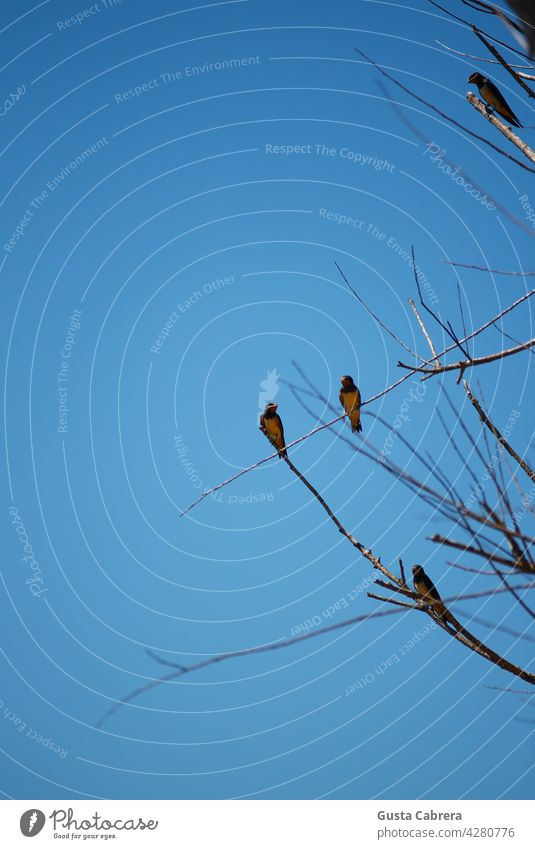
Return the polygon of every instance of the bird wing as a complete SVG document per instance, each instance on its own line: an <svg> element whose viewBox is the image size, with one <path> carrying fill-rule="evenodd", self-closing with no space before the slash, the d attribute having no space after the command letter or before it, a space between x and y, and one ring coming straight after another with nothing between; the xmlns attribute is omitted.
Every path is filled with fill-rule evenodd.
<svg viewBox="0 0 535 849"><path fill-rule="evenodd" d="M423 582L426 588L426 592L429 597L436 601L441 602L441 598L439 593L435 586L429 577L426 574Z"/></svg>
<svg viewBox="0 0 535 849"><path fill-rule="evenodd" d="M519 125L520 123L505 99L499 90L491 81L487 81L481 88L481 94L493 108L494 108L504 117Z"/></svg>
<svg viewBox="0 0 535 849"><path fill-rule="evenodd" d="M285 447L285 442L284 431L281 418L278 414L275 414L275 419L280 430L280 434L281 442L282 443L281 447Z"/></svg>

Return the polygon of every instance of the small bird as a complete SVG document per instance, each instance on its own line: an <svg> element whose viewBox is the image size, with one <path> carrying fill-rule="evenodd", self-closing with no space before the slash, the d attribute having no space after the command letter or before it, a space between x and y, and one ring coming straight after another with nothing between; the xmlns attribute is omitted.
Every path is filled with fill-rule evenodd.
<svg viewBox="0 0 535 849"><path fill-rule="evenodd" d="M437 590L431 580L424 571L422 565L416 565L412 567L413 577L413 581L416 592L420 594L426 600L430 601L434 611L440 618L445 619L448 612Z"/></svg>
<svg viewBox="0 0 535 849"><path fill-rule="evenodd" d="M362 427L360 421L360 414L361 398L360 391L354 383L353 379L350 375L346 375L341 378L342 387L339 394L340 403L349 417L351 424L352 432L362 432Z"/></svg>
<svg viewBox="0 0 535 849"><path fill-rule="evenodd" d="M516 127L523 127L499 90L493 82L478 72L473 72L466 81L477 86L480 94L490 107L511 124Z"/></svg>
<svg viewBox="0 0 535 849"><path fill-rule="evenodd" d="M283 427L281 419L277 412L278 405L273 402L267 402L263 413L260 417L260 428L267 436L272 443L279 451L281 457L287 457Z"/></svg>

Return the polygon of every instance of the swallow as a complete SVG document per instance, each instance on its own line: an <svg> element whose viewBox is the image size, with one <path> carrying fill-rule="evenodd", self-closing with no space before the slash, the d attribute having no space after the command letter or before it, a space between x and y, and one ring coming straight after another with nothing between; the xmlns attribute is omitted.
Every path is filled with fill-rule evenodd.
<svg viewBox="0 0 535 849"><path fill-rule="evenodd" d="M512 125L516 127L522 127L522 126L503 96L493 82L478 72L473 72L466 81L477 86L481 96L491 108Z"/></svg>
<svg viewBox="0 0 535 849"><path fill-rule="evenodd" d="M260 428L278 450L281 458L287 456L283 427L281 419L277 412L278 405L273 402L268 402L260 419Z"/></svg>
<svg viewBox="0 0 535 849"><path fill-rule="evenodd" d="M359 390L353 382L353 378L349 375L346 375L341 378L342 387L339 394L340 403L349 417L351 424L352 432L362 432L362 427L360 421L361 396Z"/></svg>
<svg viewBox="0 0 535 849"><path fill-rule="evenodd" d="M448 612L436 588L430 579L424 571L421 565L416 565L412 567L414 588L425 600L430 602L434 611L441 619L445 619Z"/></svg>

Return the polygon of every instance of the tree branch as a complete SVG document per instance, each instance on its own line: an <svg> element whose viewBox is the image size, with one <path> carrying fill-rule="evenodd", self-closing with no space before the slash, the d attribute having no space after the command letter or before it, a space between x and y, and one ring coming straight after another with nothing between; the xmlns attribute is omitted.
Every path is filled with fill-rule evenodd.
<svg viewBox="0 0 535 849"><path fill-rule="evenodd" d="M331 624L313 631L290 638L231 652L227 652L215 655L197 663L187 666L163 659L151 651L146 651L152 658L163 665L172 667L174 671L158 678L152 678L148 683L137 688L121 699L115 702L111 708L103 715L95 726L100 729L116 712L139 696L162 684L171 682L185 675L227 660L258 654L289 647L325 634L367 621L399 613L397 609L388 609L366 614L362 614L340 622ZM445 603L461 600L469 600L504 593L503 587L492 590L482 591L444 599ZM409 609L424 610L416 606L408 605ZM398 606L404 606L402 602L398 602ZM523 589L522 586L515 589Z"/></svg>
<svg viewBox="0 0 535 849"><path fill-rule="evenodd" d="M499 52L483 35L475 25L471 28L477 37L485 46L520 86L526 91L530 98L535 97L535 93L506 61Z"/></svg>
<svg viewBox="0 0 535 849"><path fill-rule="evenodd" d="M409 298L408 302L414 314L427 341L434 359L436 361L435 366L439 367L440 363L439 363L437 355L431 339L427 330L419 314L413 299Z"/></svg>
<svg viewBox="0 0 535 849"><path fill-rule="evenodd" d="M490 112L484 103L471 92L467 92L466 97L467 101L487 120L492 124L510 141L525 155L528 160L535 163L535 151L517 135L503 122L497 118L495 114Z"/></svg>
<svg viewBox="0 0 535 849"><path fill-rule="evenodd" d="M449 260L441 260L445 263L454 267L458 267L507 276L519 276L526 277L535 276L535 271L518 271L500 270L478 265L451 261ZM535 292L535 288L525 295L517 302L513 306L530 296Z"/></svg>
<svg viewBox="0 0 535 849"><path fill-rule="evenodd" d="M479 403L472 393L466 381L463 381L464 388L470 401L478 413L482 422L488 427L498 441L505 449L517 462L532 481L535 482L535 474L528 464L523 460L511 446L499 431L484 411Z"/></svg>
<svg viewBox="0 0 535 849"><path fill-rule="evenodd" d="M535 337L527 342L509 349L506 349L490 355L458 362L453 364L443 365L438 368L429 369L423 366L412 367L401 362L397 362L399 367L415 372L422 373L430 377L437 374L449 371L460 370L462 374L467 369L499 360L535 346Z"/></svg>

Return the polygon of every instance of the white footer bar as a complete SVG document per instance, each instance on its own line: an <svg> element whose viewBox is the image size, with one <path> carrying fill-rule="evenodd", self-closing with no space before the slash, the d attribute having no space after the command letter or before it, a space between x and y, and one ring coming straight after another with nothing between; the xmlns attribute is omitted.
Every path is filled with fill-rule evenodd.
<svg viewBox="0 0 535 849"><path fill-rule="evenodd" d="M36 837L35 847L71 845L174 847L182 849L207 849L214 847L240 849L323 849L327 847L365 849L369 847L408 847L412 849L438 847L509 847L513 849L533 849L535 842L533 819L533 803L528 801L384 801L380 802L358 801L124 801L10 801L0 803L0 833L4 847L29 846L28 838Z"/></svg>

